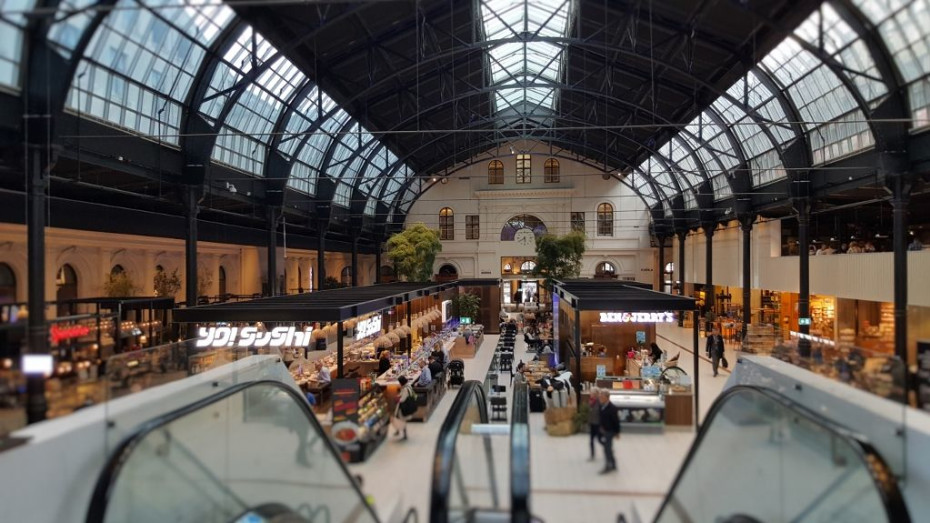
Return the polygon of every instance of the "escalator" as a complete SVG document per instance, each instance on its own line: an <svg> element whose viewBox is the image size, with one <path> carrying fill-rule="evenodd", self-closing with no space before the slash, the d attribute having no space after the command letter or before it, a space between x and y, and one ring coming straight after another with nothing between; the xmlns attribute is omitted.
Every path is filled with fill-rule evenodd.
<svg viewBox="0 0 930 523"><path fill-rule="evenodd" d="M241 384L143 424L121 443L110 457L96 484L86 518L87 523L122 522L146 523L177 522L253 523L274 522L377 522L377 518L305 401L294 389L275 381L258 381Z"/></svg>
<svg viewBox="0 0 930 523"><path fill-rule="evenodd" d="M440 430L434 459L429 521L434 523L483 522L509 521L523 523L531 522L530 499L530 467L528 391L525 384L517 383L513 389L510 428L499 434L509 434L509 439L493 433L495 425L488 425L488 402L481 382L469 381L462 386ZM509 477L501 477L495 463L510 463Z"/></svg>
<svg viewBox="0 0 930 523"><path fill-rule="evenodd" d="M684 523L713 521L723 523L788 522L881 522L908 523L910 518L895 476L876 450L860 436L832 423L824 417L769 389L738 385L724 392L714 404L656 517L656 523Z"/></svg>

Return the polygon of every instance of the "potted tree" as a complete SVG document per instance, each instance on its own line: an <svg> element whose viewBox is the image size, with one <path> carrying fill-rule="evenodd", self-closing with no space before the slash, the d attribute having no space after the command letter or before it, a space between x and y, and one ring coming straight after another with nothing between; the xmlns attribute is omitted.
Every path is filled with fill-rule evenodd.
<svg viewBox="0 0 930 523"><path fill-rule="evenodd" d="M424 223L415 223L406 229L391 236L387 242L387 255L394 263L397 274L408 281L423 282L430 280L436 256L442 249L438 230L428 228Z"/></svg>
<svg viewBox="0 0 930 523"><path fill-rule="evenodd" d="M581 261L585 251L585 236L583 232L573 231L563 236L547 234L538 239L536 244L537 264L534 270L534 275L545 277L545 285L547 289L551 289L552 280L576 278L580 275L582 265Z"/></svg>

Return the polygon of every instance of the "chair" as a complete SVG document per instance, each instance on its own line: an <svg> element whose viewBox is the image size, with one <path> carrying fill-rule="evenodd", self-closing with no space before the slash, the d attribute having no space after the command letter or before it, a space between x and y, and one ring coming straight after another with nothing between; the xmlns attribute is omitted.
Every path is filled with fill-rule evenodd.
<svg viewBox="0 0 930 523"><path fill-rule="evenodd" d="M503 395L497 395L490 397L491 413L491 421L507 421L507 398Z"/></svg>

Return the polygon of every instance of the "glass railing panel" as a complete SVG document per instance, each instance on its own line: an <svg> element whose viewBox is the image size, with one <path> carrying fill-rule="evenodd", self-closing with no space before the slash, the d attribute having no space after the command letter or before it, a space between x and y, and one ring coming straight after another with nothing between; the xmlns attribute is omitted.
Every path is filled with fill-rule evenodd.
<svg viewBox="0 0 930 523"><path fill-rule="evenodd" d="M187 408L183 414L167 422L155 422L143 428L140 434L121 446L98 485L88 521L186 522L270 521L272 517L290 516L309 521L372 521L376 519L325 435L298 394L279 384L267 382L239 387L220 398ZM106 502L101 506L101 491Z"/></svg>
<svg viewBox="0 0 930 523"><path fill-rule="evenodd" d="M894 478L885 462L869 447L848 434L772 393L745 387L737 387L726 393L714 407L656 520L662 522L715 521L908 521Z"/></svg>
<svg viewBox="0 0 930 523"><path fill-rule="evenodd" d="M475 425L488 423L487 405L481 381L468 381L460 390L439 434L434 465L430 521L439 523L466 520L477 510L507 510L509 485L505 474L498 474L497 469L506 470L502 465L509 462L508 439L473 431Z"/></svg>
<svg viewBox="0 0 930 523"><path fill-rule="evenodd" d="M116 355L108 359L103 377L103 385L108 401L105 410L109 428L107 432L107 451L112 451L130 432L153 416L153 410L145 408L134 409L121 405L113 405L111 401L153 388L167 385L164 396L158 399L158 413L164 413L205 399L241 383L266 379L278 379L291 380L282 363L277 349L214 348L197 348L194 339ZM215 371L225 366L229 366L227 370ZM178 383L174 389L169 386Z"/></svg>

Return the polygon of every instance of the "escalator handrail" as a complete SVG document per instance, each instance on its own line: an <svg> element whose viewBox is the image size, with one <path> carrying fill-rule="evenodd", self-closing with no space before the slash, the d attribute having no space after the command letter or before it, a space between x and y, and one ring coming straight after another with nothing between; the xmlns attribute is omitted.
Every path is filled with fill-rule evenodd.
<svg viewBox="0 0 930 523"><path fill-rule="evenodd" d="M531 519L530 498L531 488L530 453L529 411L528 388L526 383L519 382L514 384L513 393L513 403L511 415L510 448L511 465L510 470L511 504L511 523L529 523Z"/></svg>
<svg viewBox="0 0 930 523"><path fill-rule="evenodd" d="M457 437L465 417L472 405L471 401L476 397L481 424L488 424L487 402L482 382L475 380L469 380L462 385L439 431L434 459L429 521L433 523L445 523L449 522L450 496L452 481L452 474L455 467L455 452Z"/></svg>
<svg viewBox="0 0 930 523"><path fill-rule="evenodd" d="M166 425L252 387L269 386L282 390L294 399L306 416L311 426L324 442L325 447L339 464L341 470L358 496L359 502L367 510L373 521L379 521L372 507L368 504L364 495L350 473L333 443L325 434L322 427L306 400L293 388L281 382L272 380L257 380L232 385L224 390L170 412L163 414L136 427L131 434L124 438L110 456L103 468L96 482L86 516L85 523L103 523L112 492L121 471L135 449L150 433Z"/></svg>
<svg viewBox="0 0 930 523"><path fill-rule="evenodd" d="M867 469L881 498L889 521L907 523L911 521L908 511L894 474L880 454L864 436L860 435L787 397L771 389L752 385L736 385L722 392L712 405L674 481L655 516L657 522L666 510L686 471L693 460L716 416L731 397L747 392L759 394L804 417L809 421L847 443Z"/></svg>

